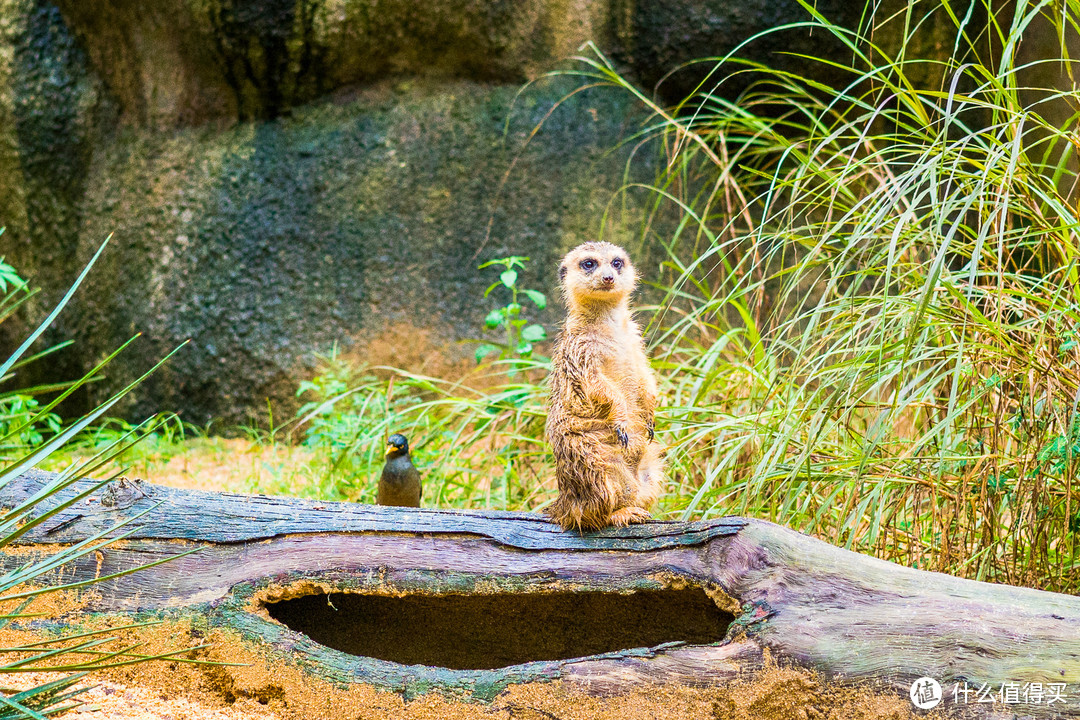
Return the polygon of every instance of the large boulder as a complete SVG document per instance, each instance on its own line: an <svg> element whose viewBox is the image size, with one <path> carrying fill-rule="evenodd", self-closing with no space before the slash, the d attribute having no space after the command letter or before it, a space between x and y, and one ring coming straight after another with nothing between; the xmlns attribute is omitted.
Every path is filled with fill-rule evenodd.
<svg viewBox="0 0 1080 720"><path fill-rule="evenodd" d="M339 88L396 75L427 76L517 84L550 68L552 62L571 53L586 40L605 41L606 3L596 0L582 2L482 0L164 0L149 3L143 0L57 0L60 7L127 121L159 126L196 123L215 118L268 118Z"/></svg>
<svg viewBox="0 0 1080 720"><path fill-rule="evenodd" d="M601 236L630 244L640 258L648 251L636 233L647 199L632 192L611 198L629 180L652 178L652 154L639 150L627 176L628 148L619 145L637 130L640 110L625 93L599 87L580 93L581 79L542 77L587 40L594 40L647 86L696 55L723 55L749 35L775 24L807 18L796 2L685 0L669 3L591 0L530 2L371 0L0 0L0 224L6 225L0 251L45 290L28 306L27 325L41 318L108 234L113 244L49 339L76 338L77 345L27 379L69 379L137 332L144 336L81 401L92 404L185 340L192 340L138 393L126 413L181 409L188 420L236 422L271 399L288 404L299 379L310 373L313 354L338 344L362 359L416 364L463 361L471 352L454 341L479 335L482 318L498 301L482 297L492 276L476 271L482 261L508 253L533 257L522 283L554 293L553 263L569 245ZM757 45L760 60L791 44ZM551 307L541 319L553 328L560 310ZM832 9L859 19L845 4L834 2Z"/></svg>
<svg viewBox="0 0 1080 720"><path fill-rule="evenodd" d="M532 257L521 283L550 290L557 260L566 247L601 234L604 209L621 181L622 153L609 154L630 111L621 95L594 91L545 118L571 86L552 82L516 97L516 88L415 81L404 86L370 88L352 97L297 109L291 116L219 130L202 127L169 134L126 128L99 154L82 208L80 255L85 259L110 231L116 242L93 275L79 312L78 345L98 355L139 330L146 334L142 347L157 357L189 337L192 341L143 390L141 410L180 406L199 421L219 415L234 421L249 408L265 408L266 398L287 399L309 367L312 353L337 343L369 359L395 362L436 353L450 359L470 354L451 341L480 336L483 319L501 297L484 298L484 290L498 274L477 272L481 261L509 254ZM525 137L543 121L543 129L526 146ZM619 223L605 232L629 238Z"/></svg>

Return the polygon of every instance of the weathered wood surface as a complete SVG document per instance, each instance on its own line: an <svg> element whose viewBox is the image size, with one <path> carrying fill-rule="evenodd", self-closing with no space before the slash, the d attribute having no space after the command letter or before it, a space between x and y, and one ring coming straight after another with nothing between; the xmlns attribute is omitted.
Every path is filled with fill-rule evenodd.
<svg viewBox="0 0 1080 720"><path fill-rule="evenodd" d="M67 509L25 538L43 553L50 544L75 542L147 509L132 537L65 571L65 581L105 575L199 547L196 553L96 586L100 610L197 612L304 657L303 665L331 680L372 682L414 693L435 687L467 689L487 696L513 681L561 678L605 689L640 681L722 682L759 663L766 646L774 656L836 677L884 680L903 690L922 675L935 678L945 687L948 706L953 683L999 688L1003 683L1063 684L1067 702L996 708L1034 717L1080 717L1080 598L960 579L911 569L843 550L767 522L730 518L689 524L657 523L584 535L564 532L533 514L421 510L186 491L145 484L139 488L115 488L108 497ZM496 670L462 670L400 665L329 650L261 615L255 607L261 594L300 583L345 592L388 595L615 591L625 593L691 585L708 589L716 603L736 616L724 641L709 645L674 644L577 659L529 663ZM33 471L0 491L0 504L11 507L40 489L52 476ZM8 566L26 561L26 549L5 559ZM977 715L990 707L969 705L955 709Z"/></svg>
<svg viewBox="0 0 1080 720"><path fill-rule="evenodd" d="M132 526L137 528L132 538L159 539L185 539L214 543L237 543L304 533L373 533L454 534L486 537L506 546L529 550L646 550L699 544L712 537L734 533L746 523L739 518L724 518L687 524L670 522L603 531L586 537L563 531L538 514L491 511L477 512L389 507L181 489L145 483L117 484L105 498L70 508L27 536L26 542L49 543L71 543L107 529L118 521L143 511L149 512ZM11 507L30 498L52 479L52 474L33 470L0 491L0 501ZM77 483L40 506L42 513L89 487L88 481Z"/></svg>

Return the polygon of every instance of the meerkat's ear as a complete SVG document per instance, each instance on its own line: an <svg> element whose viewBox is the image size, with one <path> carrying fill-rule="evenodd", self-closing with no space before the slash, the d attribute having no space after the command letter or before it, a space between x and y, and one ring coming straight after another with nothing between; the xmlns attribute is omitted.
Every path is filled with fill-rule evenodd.
<svg viewBox="0 0 1080 720"><path fill-rule="evenodd" d="M559 268L559 275L560 281L565 280L568 270L567 264L561 264Z"/></svg>

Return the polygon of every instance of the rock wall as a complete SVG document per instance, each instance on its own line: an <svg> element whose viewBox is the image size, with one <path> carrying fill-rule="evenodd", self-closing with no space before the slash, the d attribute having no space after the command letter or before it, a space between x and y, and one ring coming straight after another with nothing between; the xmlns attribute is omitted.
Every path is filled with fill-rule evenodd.
<svg viewBox="0 0 1080 720"><path fill-rule="evenodd" d="M288 398L313 350L327 349L335 342L362 352L374 341L412 349L423 334L434 351L458 338L477 337L482 318L494 305L482 295L494 277L475 270L484 259L510 254L531 255L527 286L544 288L563 248L596 234L605 206L619 183L620 157L606 152L618 139L629 110L616 94L595 92L557 113L523 151L521 143L570 87L558 84L514 101L515 87L492 88L463 81L367 89L354 98L297 109L290 117L237 125L225 131L198 128L167 135L129 128L97 158L95 179L84 203L83 238L100 238L113 231L118 242L87 290L96 306L78 330L82 347L144 331L155 356L190 337L193 341L151 382L147 396L168 406L183 406L199 418L265 405L265 397Z"/></svg>
<svg viewBox="0 0 1080 720"><path fill-rule="evenodd" d="M494 301L481 298L491 279L475 268L489 258L516 253L534 258L523 282L551 292L555 260L571 245L603 235L648 254L636 238L645 198L632 193L610 202L627 179L650 179L655 171L650 154L640 151L627 177L628 148L619 145L637 129L638 111L625 94L599 88L575 94L580 80L540 77L587 40L595 41L649 88L677 65L700 55L722 55L748 35L804 14L795 2L692 0L664 3L629 0L214 0L0 0L0 224L6 225L0 251L45 290L29 307L26 323L41 317L109 233L111 248L49 338L75 337L77 345L26 380L71 378L138 332L144 337L112 367L110 380L80 399L87 407L185 340L192 340L124 409L131 415L178 409L194 423L219 417L232 424L274 399L286 415L298 379L309 373L313 354L338 343L363 358L397 361L461 358L470 352L453 341L474 336ZM691 71L659 86L674 99L694 79ZM857 24L862 10L833 0L827 9ZM770 40L754 50L765 59L780 46ZM560 313L553 307L544 318L552 328Z"/></svg>
<svg viewBox="0 0 1080 720"><path fill-rule="evenodd" d="M169 0L165 2L58 0L64 17L82 41L93 64L127 120L159 127L221 118L246 120L272 117L342 87L399 75L440 77L517 84L548 69L552 60L569 55L585 40L605 38L607 9L604 0L539 0L531 3L500 0Z"/></svg>

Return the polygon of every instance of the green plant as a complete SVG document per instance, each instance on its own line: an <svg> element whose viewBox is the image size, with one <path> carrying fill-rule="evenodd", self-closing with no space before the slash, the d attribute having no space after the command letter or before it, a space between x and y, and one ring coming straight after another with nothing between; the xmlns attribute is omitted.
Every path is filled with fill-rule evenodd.
<svg viewBox="0 0 1080 720"><path fill-rule="evenodd" d="M39 416L39 402L35 397L18 393L0 399L0 434L7 438L10 444L0 445L0 458L9 459L12 452L39 446L48 437L56 434L61 428L60 416L54 413L46 413ZM19 428L18 432L12 432L12 428Z"/></svg>
<svg viewBox="0 0 1080 720"><path fill-rule="evenodd" d="M297 415L308 418L305 424L303 443L308 447L329 449L336 452L350 445L363 423L364 409L348 391L356 373L349 364L340 358L336 344L328 355L318 357L320 371L309 381L300 382L295 396L309 399L298 410Z"/></svg>
<svg viewBox="0 0 1080 720"><path fill-rule="evenodd" d="M28 292L27 283L19 274L15 268L6 262L6 258L0 256L0 293L5 294L5 300L11 299L16 291ZM2 236L4 229L0 227L0 236ZM9 293L9 286L11 290Z"/></svg>
<svg viewBox="0 0 1080 720"><path fill-rule="evenodd" d="M489 286L483 295L486 299L496 288L503 288L510 291L510 301L505 305L491 311L485 318L485 325L490 331L501 327L505 338L502 342L484 342L476 347L475 356L478 363L494 353L498 353L497 360L519 357L527 359L533 357L534 345L547 339L546 329L538 323L530 323L522 314L523 308L519 301L520 294L527 296L539 311L547 307L547 297L540 291L518 287L519 274L517 268L524 269L529 257L512 256L491 260L479 266L481 270L490 267L502 267L498 281Z"/></svg>
<svg viewBox="0 0 1080 720"><path fill-rule="evenodd" d="M358 370L340 356L336 343L328 355L318 356L319 371L311 380L300 383L295 395L308 399L297 411L295 419L297 428L303 428L303 445L320 453L323 458L321 481L315 484L318 497L342 499L344 490L363 491L367 489L364 478L371 473L370 457L365 461L356 455L357 439L373 433L372 427L383 427L376 419L385 407L391 389L387 388L385 397L352 389L359 383L361 387L376 382L375 376ZM378 435L382 430L373 432Z"/></svg>
<svg viewBox="0 0 1080 720"><path fill-rule="evenodd" d="M0 460L10 460L14 454L39 445L48 437L55 435L60 430L60 417L51 411L42 411L34 394L56 390L50 387L0 391ZM10 264L0 257L0 322L7 319L34 294L28 287L26 282ZM52 349L25 361L30 362L49 353ZM23 363L12 363L9 370L17 370ZM0 228L0 236L4 230Z"/></svg>
<svg viewBox="0 0 1080 720"><path fill-rule="evenodd" d="M21 691L0 688L0 718L40 718L61 713L78 705L72 701L83 689L74 687L87 672L168 657L183 662L176 655L189 652L191 648L155 656L139 653L136 645L116 647L119 632L153 623L142 623L125 627L85 632L66 631L52 638L25 645L0 647L0 676L31 671L65 672L64 677ZM64 428L54 424L48 437L34 435L35 426L52 421L54 408L75 390L96 379L113 354L76 382L3 391L6 399L50 393L56 396L46 403L22 403L20 413L11 413L0 429L0 444L22 452L0 469L0 488L8 485L29 468L33 468L104 416L124 394L140 383L144 376L84 417ZM46 582L60 567L129 535L128 520L53 554L0 574L0 604L6 609L0 619L0 628L41 616L33 611L35 599L63 590L75 590L91 583L125 575L131 570L89 581L52 585ZM90 483L71 497L42 509L42 505L104 465L130 446L141 425L117 437L91 457L67 467L34 496L16 507L0 510L0 549L7 547L38 526L105 486L112 478ZM14 376L13 371L53 350L24 359L24 355L69 301L105 247L107 240L54 310L0 366L0 382L9 383ZM0 317L5 319L29 294L24 283L9 266L0 263L0 287L4 287L0 308L7 309Z"/></svg>
<svg viewBox="0 0 1080 720"><path fill-rule="evenodd" d="M818 64L848 75L837 85L729 57L710 59L697 92L675 108L664 108L627 82L599 52L580 59L587 82L632 93L653 115L633 142L661 148L664 170L653 186L626 188L653 196L646 232L672 227L671 235L650 238L666 247L663 311L652 320L675 487L666 500L667 511L683 519L733 512L767 517L855 549L909 564L978 578L1076 592L1079 541L1069 522L1080 505L1074 429L1078 421L1075 331L1080 315L1077 257L1080 219L1069 194L1076 185L1074 132L1047 114L1054 99L1069 105L1069 92L1032 86L1016 56L1020 38L1038 21L1071 38L1076 32L1078 6L1018 3L1006 15L987 2L958 8L946 1L909 6L895 18L867 16L868 25L854 30L831 23L809 2L800 2L812 19L802 27L829 36L850 52L850 66L803 56L803 68ZM952 58L912 57L917 32L951 27ZM728 77L753 78L737 100L719 94ZM1070 67L1074 60L1064 55L1031 64ZM881 44L890 26L898 31L893 44Z"/></svg>

